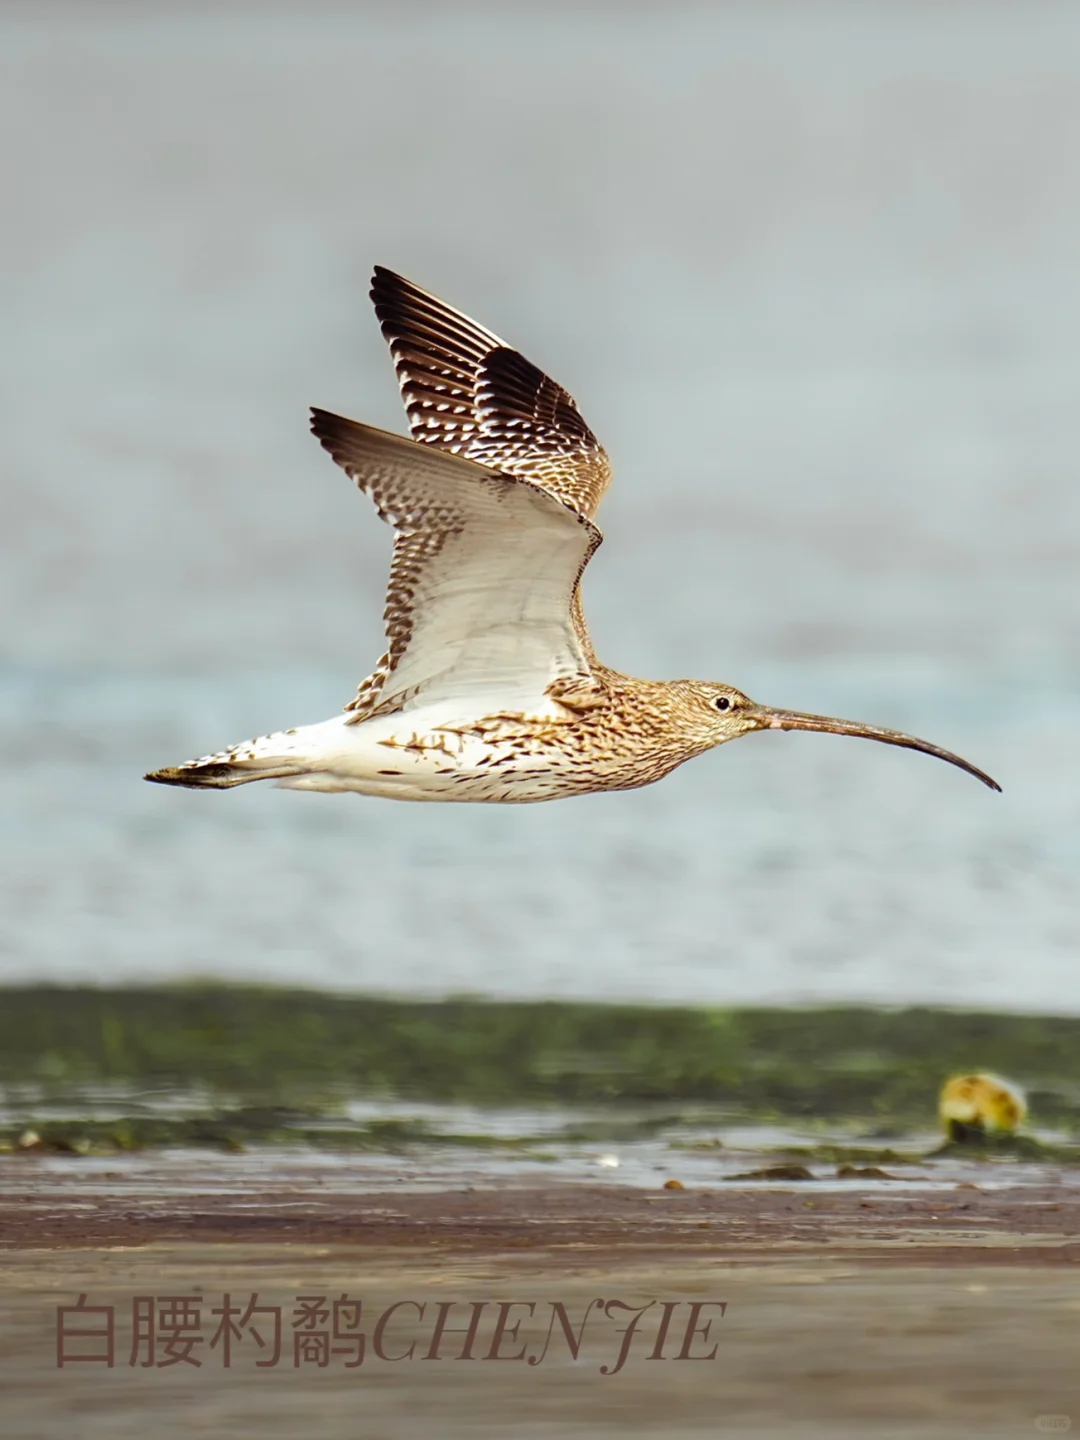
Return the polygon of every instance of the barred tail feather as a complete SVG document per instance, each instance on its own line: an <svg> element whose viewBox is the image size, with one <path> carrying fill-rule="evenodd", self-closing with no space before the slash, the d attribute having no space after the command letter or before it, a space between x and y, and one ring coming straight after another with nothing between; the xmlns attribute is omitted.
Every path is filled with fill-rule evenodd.
<svg viewBox="0 0 1080 1440"><path fill-rule="evenodd" d="M177 766L164 767L143 776L147 781L190 788L229 788L258 780L277 779L302 774L310 768L309 758L302 752L300 731L294 730L264 736Z"/></svg>

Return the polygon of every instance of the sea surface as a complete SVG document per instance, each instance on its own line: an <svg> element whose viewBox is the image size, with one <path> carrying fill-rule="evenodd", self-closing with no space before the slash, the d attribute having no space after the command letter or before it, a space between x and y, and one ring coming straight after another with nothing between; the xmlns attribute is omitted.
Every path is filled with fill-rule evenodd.
<svg viewBox="0 0 1080 1440"><path fill-rule="evenodd" d="M780 1003L835 999L1080 1013L1080 6L1057 4L776 3L639 6L120 4L58 3L1 10L0 471L0 980L134 982L204 976L376 991ZM723 678L763 701L905 727L968 756L1002 781L1003 796L925 756L831 737L763 734L729 745L641 792L525 807L422 806L252 788L201 795L143 784L144 771L338 711L378 653L389 534L306 432L309 403L403 430L393 375L365 293L373 262L399 269L499 332L572 390L617 466L585 595L598 649L609 663L643 675Z"/></svg>

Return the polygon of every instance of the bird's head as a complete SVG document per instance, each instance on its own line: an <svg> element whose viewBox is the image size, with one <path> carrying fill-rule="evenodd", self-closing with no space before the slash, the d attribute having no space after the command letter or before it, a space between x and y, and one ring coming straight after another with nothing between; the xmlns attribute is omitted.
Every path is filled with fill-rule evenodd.
<svg viewBox="0 0 1080 1440"><path fill-rule="evenodd" d="M987 774L957 755L917 737L875 725L760 705L731 686L717 682L683 681L677 684L701 738L709 748L757 730L800 730L838 734L870 739L923 752L946 761L966 771L994 790L1002 788Z"/></svg>

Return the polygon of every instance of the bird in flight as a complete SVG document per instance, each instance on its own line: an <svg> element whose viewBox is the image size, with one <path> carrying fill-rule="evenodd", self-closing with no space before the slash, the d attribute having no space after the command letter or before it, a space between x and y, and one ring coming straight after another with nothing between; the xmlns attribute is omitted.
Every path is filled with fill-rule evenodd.
<svg viewBox="0 0 1080 1440"><path fill-rule="evenodd" d="M593 518L612 475L609 461L569 394L493 333L391 271L376 267L370 294L394 363L411 430L411 440L314 408L310 428L331 457L369 497L395 534L386 604L387 650L341 715L265 736L145 776L162 784L219 789L272 778L282 787L420 801L533 802L646 785L724 742L761 730L806 730L867 738L933 755L967 771L996 791L997 782L969 762L922 739L882 727L762 705L726 683L696 680L652 681L627 676L602 664L592 646L581 605L581 576L602 538Z"/></svg>

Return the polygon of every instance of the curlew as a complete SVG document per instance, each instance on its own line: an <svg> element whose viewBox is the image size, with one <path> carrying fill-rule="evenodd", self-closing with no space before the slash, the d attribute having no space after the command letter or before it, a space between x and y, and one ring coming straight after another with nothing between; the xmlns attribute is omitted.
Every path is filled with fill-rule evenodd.
<svg viewBox="0 0 1080 1440"><path fill-rule="evenodd" d="M151 782L218 789L271 778L285 788L362 794L415 801L535 802L651 784L697 755L757 730L804 730L862 737L927 753L961 767L995 790L997 783L963 758L918 738L891 729L759 704L729 684L695 680L650 681L621 674L600 662L589 639L579 592L583 571L602 539L593 517L611 478L610 462L569 394L498 337L405 279L380 267L374 273L371 296L393 359L411 429L411 440L314 408L311 430L336 462L370 498L395 533L386 606L387 650L341 715L266 736L146 776Z"/></svg>

